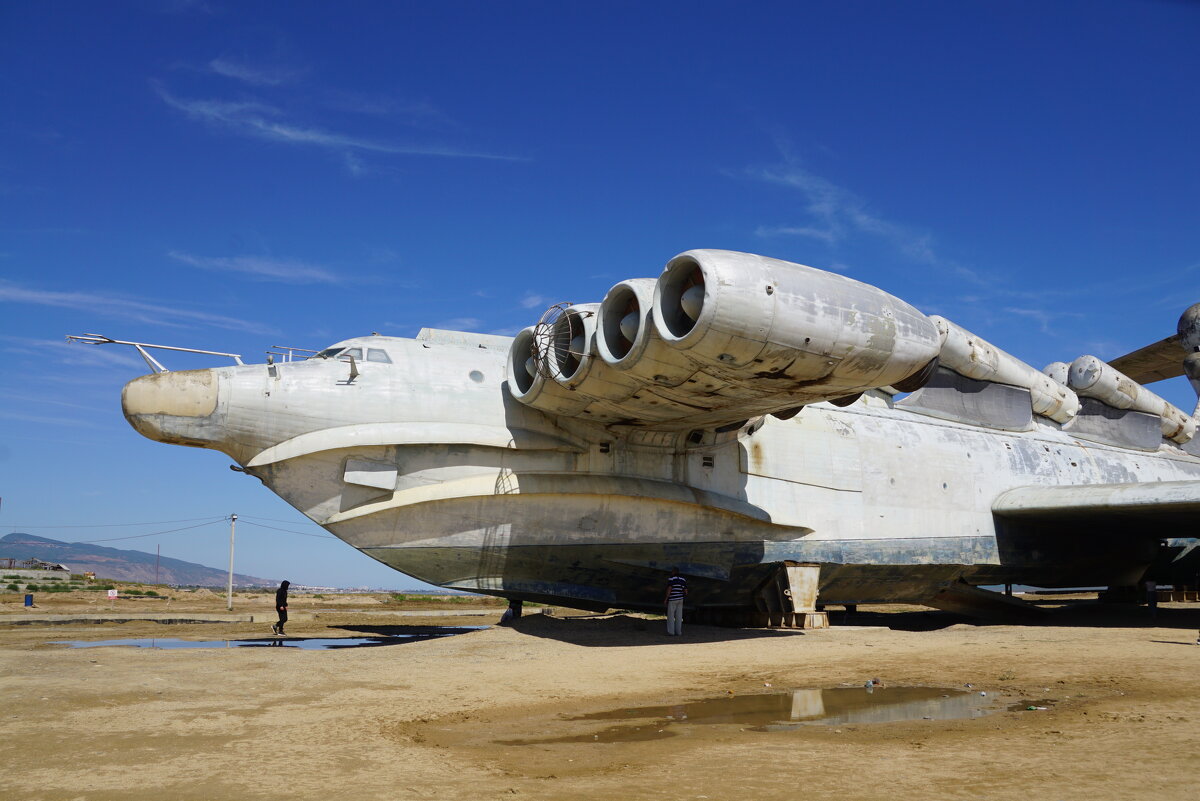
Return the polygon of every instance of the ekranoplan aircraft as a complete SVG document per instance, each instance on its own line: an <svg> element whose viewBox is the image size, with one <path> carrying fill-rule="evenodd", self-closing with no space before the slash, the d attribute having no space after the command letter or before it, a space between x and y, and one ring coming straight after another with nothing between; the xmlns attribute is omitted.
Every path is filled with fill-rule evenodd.
<svg viewBox="0 0 1200 801"><path fill-rule="evenodd" d="M123 411L135 430L157 441L219 450L316 523L371 557L423 581L449 588L584 608L660 609L666 572L676 566L689 580L692 619L730 621L758 609L783 564L819 565L819 599L826 603L907 602L982 613L1007 601L979 585L1130 586L1173 565L1192 571L1200 500L1200 449L1196 420L1139 384L1186 373L1200 393L1200 303L1183 313L1177 335L1109 364L1089 355L1037 370L942 317L929 316L878 288L829 272L756 255L697 249L673 257L657 279L623 280L598 304L563 305L513 338L425 329L414 340L373 335L348 339L304 359L169 373L135 344L157 371L125 385Z"/></svg>

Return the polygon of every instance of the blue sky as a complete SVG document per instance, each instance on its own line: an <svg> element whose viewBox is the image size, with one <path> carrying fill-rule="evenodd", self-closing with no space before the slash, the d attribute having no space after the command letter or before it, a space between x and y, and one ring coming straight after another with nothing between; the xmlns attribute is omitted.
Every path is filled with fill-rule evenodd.
<svg viewBox="0 0 1200 801"><path fill-rule="evenodd" d="M929 313L942 314L1037 366L1087 353L1109 359L1172 333L1180 311L1200 298L1200 89L1200 4L1177 2L508 2L437 3L17 2L0 4L0 526L72 541L128 536L192 524L111 525L240 516L237 568L243 572L307 583L409 587L416 584L335 540L282 532L322 532L255 482L229 471L224 455L145 441L125 423L118 404L121 384L146 370L134 351L67 345L63 335L85 333L239 353L256 362L273 343L313 348L368 331L411 337L422 325L514 334L555 301L598 301L618 279L656 275L672 255L697 246L752 251L837 271L888 289ZM191 530L109 543L222 566L226 560L228 526L216 523ZM1196 401L1185 381L1153 387L1189 412ZM168 368L215 364L167 354Z"/></svg>

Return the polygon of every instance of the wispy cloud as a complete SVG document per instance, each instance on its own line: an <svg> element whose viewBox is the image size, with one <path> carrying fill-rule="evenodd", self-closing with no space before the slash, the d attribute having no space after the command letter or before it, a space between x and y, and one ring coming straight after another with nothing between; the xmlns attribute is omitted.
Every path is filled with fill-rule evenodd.
<svg viewBox="0 0 1200 801"><path fill-rule="evenodd" d="M52 340L13 336L0 336L0 351L19 357L35 357L39 364L49 364L88 368L119 368L146 371L146 363L130 349L93 346L68 341L64 339ZM112 370L106 370L105 375L99 377L93 372L77 370L62 371L54 369L37 376L37 385L66 384L72 387L72 398L80 397L79 387L88 386L110 387L113 383ZM53 399L51 392L37 399L41 402L81 408L91 408ZM21 400L34 401L32 397L23 397L13 392L0 392L0 396Z"/></svg>
<svg viewBox="0 0 1200 801"><path fill-rule="evenodd" d="M443 111L427 100L406 101L386 96L331 90L322 95L322 103L330 108L340 111L368 116L396 118L413 127L429 129L461 129L460 125Z"/></svg>
<svg viewBox="0 0 1200 801"><path fill-rule="evenodd" d="M1058 312L1037 308L1010 307L1004 307L1004 312L1036 321L1041 332L1045 334L1053 333L1051 325L1055 320L1065 318L1084 319L1084 314L1072 312Z"/></svg>
<svg viewBox="0 0 1200 801"><path fill-rule="evenodd" d="M95 411L96 406L68 402L45 396L32 396L0 391L0 397L4 398L11 401L26 402L39 405L51 405L87 411Z"/></svg>
<svg viewBox="0 0 1200 801"><path fill-rule="evenodd" d="M527 158L460 149L439 145L421 145L382 141L299 124L289 121L282 110L256 101L234 101L185 99L174 96L158 83L153 83L155 91L167 105L186 114L190 118L220 126L239 134L270 141L324 148L341 154L362 152L395 155L427 156L508 161L527 161ZM353 171L354 161L347 165Z"/></svg>
<svg viewBox="0 0 1200 801"><path fill-rule="evenodd" d="M783 164L749 169L747 173L750 177L797 190L805 200L804 210L810 220L797 225L760 226L757 232L760 236L792 235L817 239L835 245L854 235L867 235L884 240L915 261L932 264L938 261L929 235L915 231L907 226L891 221L871 211L866 201L853 192L807 170L793 158L787 156Z"/></svg>
<svg viewBox="0 0 1200 801"><path fill-rule="evenodd" d="M833 244L838 241L839 235L830 229L823 229L807 226L792 226L780 225L778 226L759 226L755 232L757 236L763 237L786 236L797 236L811 238Z"/></svg>
<svg viewBox="0 0 1200 801"><path fill-rule="evenodd" d="M4 409L0 409L0 418L14 420L42 425L61 425L91 428L103 428L94 423L73 417L49 416L28 414Z"/></svg>
<svg viewBox="0 0 1200 801"><path fill-rule="evenodd" d="M0 280L0 302L72 309L94 315L119 319L123 321L170 327L211 327L263 335L276 334L275 329L245 320L205 312L186 309L110 293L81 291L63 292L28 288Z"/></svg>
<svg viewBox="0 0 1200 801"><path fill-rule="evenodd" d="M226 57L218 57L208 63L208 68L215 74L234 79L256 86L276 86L294 81L303 75L302 71L289 69L281 67L257 67L238 62Z"/></svg>
<svg viewBox="0 0 1200 801"><path fill-rule="evenodd" d="M531 292L527 292L519 302L522 307L526 309L530 309L543 306L547 304L548 300L545 296Z"/></svg>
<svg viewBox="0 0 1200 801"><path fill-rule="evenodd" d="M475 331L483 326L483 321L477 318L467 317L460 317L443 320L430 327L442 329L469 331Z"/></svg>
<svg viewBox="0 0 1200 801"><path fill-rule="evenodd" d="M171 258L194 267L206 270L239 273L260 280L297 284L334 284L342 282L342 278L323 268L292 259L279 259L259 256L203 257L172 250L167 255Z"/></svg>

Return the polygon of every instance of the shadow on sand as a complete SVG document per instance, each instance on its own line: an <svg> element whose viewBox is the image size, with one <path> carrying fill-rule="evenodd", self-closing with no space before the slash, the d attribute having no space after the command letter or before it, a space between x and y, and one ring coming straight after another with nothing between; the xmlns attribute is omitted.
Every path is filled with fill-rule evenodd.
<svg viewBox="0 0 1200 801"><path fill-rule="evenodd" d="M959 624L982 626L999 625L1038 627L1144 628L1200 629L1200 605L1160 607L1152 611L1148 607L1129 604L1102 603L1094 600L1039 600L1030 602L1045 613L1035 619L1021 618L989 620L969 617L931 609L896 612L865 610L849 613L833 609L829 610L830 624L836 627L880 626L903 631L933 631Z"/></svg>
<svg viewBox="0 0 1200 801"><path fill-rule="evenodd" d="M1100 603L1093 600L1056 600L1052 602L1034 602L1046 612L1035 623L1028 620L989 621L936 610L877 611L873 609L847 612L835 608L829 610L830 623L835 628L847 629L881 627L896 631L920 632L942 630L956 625L991 626L1114 628L1164 628L1194 632L1200 629L1200 606L1159 608L1153 613L1146 606ZM681 637L666 636L664 619L643 617L622 613L608 615L559 617L537 614L527 615L509 624L512 629L526 635L553 639L576 645L595 647L655 646L691 643L711 643L772 638L805 636L805 631L796 629L730 628L685 623ZM453 627L408 625L362 624L329 626L334 629L368 635L387 636L432 637L490 626Z"/></svg>
<svg viewBox="0 0 1200 801"><path fill-rule="evenodd" d="M365 625L331 625L326 628L337 630L354 632L366 635L393 637L428 638L435 638L455 634L465 633L474 630L489 628L485 625L477 626L441 626L369 624Z"/></svg>
<svg viewBox="0 0 1200 801"><path fill-rule="evenodd" d="M804 631L779 629L744 629L684 624L682 636L667 636L665 629L665 619L648 619L627 614L617 614L592 617L554 617L547 615L529 615L511 622L510 627L523 634L554 639L576 645L598 647L653 646L693 643L711 643L755 639L804 636Z"/></svg>

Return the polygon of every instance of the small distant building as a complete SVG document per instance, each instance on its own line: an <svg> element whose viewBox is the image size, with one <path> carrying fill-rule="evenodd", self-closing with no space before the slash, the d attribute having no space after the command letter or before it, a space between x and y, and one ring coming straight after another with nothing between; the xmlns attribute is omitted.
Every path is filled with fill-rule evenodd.
<svg viewBox="0 0 1200 801"><path fill-rule="evenodd" d="M96 579L96 575L94 571L84 571L82 574L87 581L93 581Z"/></svg>
<svg viewBox="0 0 1200 801"><path fill-rule="evenodd" d="M11 580L18 579L24 582L32 582L62 580L70 579L71 569L65 565L46 562L36 559L21 559L0 557L0 577Z"/></svg>

